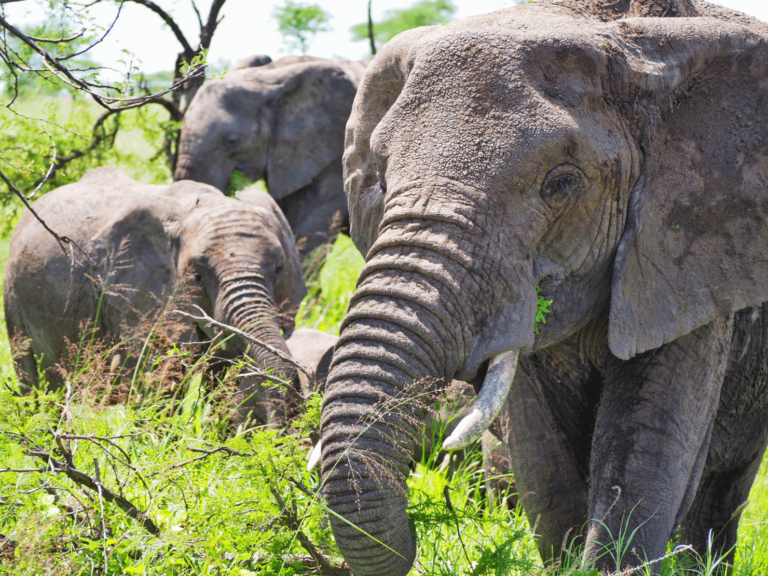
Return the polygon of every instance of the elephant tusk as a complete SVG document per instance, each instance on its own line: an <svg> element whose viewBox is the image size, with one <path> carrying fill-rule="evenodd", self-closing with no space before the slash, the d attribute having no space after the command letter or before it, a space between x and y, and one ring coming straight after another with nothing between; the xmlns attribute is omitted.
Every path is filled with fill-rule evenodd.
<svg viewBox="0 0 768 576"><path fill-rule="evenodd" d="M322 452L322 441L320 440L314 447L309 456L307 467L307 472L312 472L313 470L321 460Z"/></svg>
<svg viewBox="0 0 768 576"><path fill-rule="evenodd" d="M459 423L452 433L444 442L442 448L449 451L463 449L480 439L499 414L509 393L516 369L518 357L517 352L509 351L497 355L491 359L490 365L482 387L469 413Z"/></svg>

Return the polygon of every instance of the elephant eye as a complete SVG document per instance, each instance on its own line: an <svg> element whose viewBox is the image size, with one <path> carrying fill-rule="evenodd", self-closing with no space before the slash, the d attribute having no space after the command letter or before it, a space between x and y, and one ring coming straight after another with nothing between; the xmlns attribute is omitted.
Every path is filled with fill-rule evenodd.
<svg viewBox="0 0 768 576"><path fill-rule="evenodd" d="M283 268L284 266L284 259L281 255L277 260L275 264L275 271L279 273Z"/></svg>
<svg viewBox="0 0 768 576"><path fill-rule="evenodd" d="M387 190L386 181L385 177L384 176L380 170L377 170L378 183L381 190L381 192L385 194Z"/></svg>
<svg viewBox="0 0 768 576"><path fill-rule="evenodd" d="M239 134L234 132L226 135L224 142L227 147L232 148L238 145L241 138Z"/></svg>
<svg viewBox="0 0 768 576"><path fill-rule="evenodd" d="M558 210L564 207L571 197L574 196L582 184L582 172L577 168L568 164L563 164L550 171L545 178L541 191L541 198L554 210Z"/></svg>

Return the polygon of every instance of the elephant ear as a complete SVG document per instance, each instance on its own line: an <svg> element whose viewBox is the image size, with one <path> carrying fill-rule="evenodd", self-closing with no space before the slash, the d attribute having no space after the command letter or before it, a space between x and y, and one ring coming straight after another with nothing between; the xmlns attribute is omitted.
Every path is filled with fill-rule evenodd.
<svg viewBox="0 0 768 576"><path fill-rule="evenodd" d="M104 225L91 242L94 252L94 260L98 266L93 278L101 284L107 304L121 313L131 324L135 324L142 319L142 315L153 312L173 291L176 280L172 243L168 233L168 227L173 222L168 218L174 211L165 198L149 195L129 202Z"/></svg>
<svg viewBox="0 0 768 576"><path fill-rule="evenodd" d="M288 222L279 206L269 194L255 187L250 187L236 193L237 199L257 207L264 211L266 222L273 223L272 229L278 236L285 255L284 269L275 286L275 296L278 304L287 300L291 308L296 311L307 292L303 276L303 271L293 233Z"/></svg>
<svg viewBox="0 0 768 576"><path fill-rule="evenodd" d="M267 163L267 182L270 193L275 199L280 199L310 184L326 166L335 161L339 162L343 151L344 128L356 91L356 85L341 68L330 61L315 61L282 68L284 72L284 82L273 105L274 109L273 125Z"/></svg>
<svg viewBox="0 0 768 576"><path fill-rule="evenodd" d="M350 218L350 233L355 244L363 255L367 254L377 237L384 210L384 190L381 186L377 161L371 149L370 142L373 132L400 95L406 81L410 68L408 57L411 46L427 29L421 28L402 33L382 47L370 63L361 82L347 123L344 156L344 185L347 196Z"/></svg>
<svg viewBox="0 0 768 576"><path fill-rule="evenodd" d="M258 67L272 63L272 59L269 55L261 54L257 54L238 59L229 69L229 71L233 71L239 69Z"/></svg>
<svg viewBox="0 0 768 576"><path fill-rule="evenodd" d="M740 22L709 18L663 19L629 19L612 24L628 67L615 90L622 91L621 101L633 102L630 114L644 155L642 173L630 198L626 228L619 244L614 267L608 341L615 356L626 359L669 342L720 316L768 300L768 26L742 18Z"/></svg>

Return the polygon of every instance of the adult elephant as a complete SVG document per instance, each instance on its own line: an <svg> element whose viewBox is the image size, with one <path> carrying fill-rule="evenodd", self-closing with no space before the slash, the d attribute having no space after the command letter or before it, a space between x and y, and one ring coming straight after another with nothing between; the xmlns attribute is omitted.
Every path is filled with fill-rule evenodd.
<svg viewBox="0 0 768 576"><path fill-rule="evenodd" d="M477 438L502 410L510 386L506 440L525 510L536 523L543 557L557 556L564 536L588 522L587 558L596 558L612 536L637 531L624 565L661 557L681 521L684 537L702 551L709 528L726 551L735 541L738 516L767 443L766 319L760 306L768 297L768 26L729 10L689 0L627 0L619 2L560 0L529 4L399 35L375 56L361 85L348 125L344 158L352 237L367 259L335 352L323 407L322 430L324 493L330 509L385 544L386 548L335 516L330 519L339 547L356 576L407 574L417 547L406 513L410 449L417 434L412 413L382 410L413 390L413 381L463 379L481 388L475 407L445 444L456 449ZM534 329L538 287L554 303L546 324Z"/></svg>
<svg viewBox="0 0 768 576"><path fill-rule="evenodd" d="M127 338L150 316L162 309L184 280L187 284L190 299L215 319L233 326L289 355L281 330L288 333L293 329L293 315L306 292L301 267L291 230L276 203L265 193L251 188L238 193L238 199L228 198L211 186L185 181L168 186L155 186L136 182L117 169L104 167L91 171L78 182L53 190L34 204L35 211L51 229L73 241L66 253L29 211L23 215L13 233L4 284L4 306L9 335L29 340L29 347L19 362L21 380L28 386L37 382L38 369L45 371L52 383L60 383L60 375L53 368L65 354L68 342L78 342L83 323L95 321L100 335L118 342ZM252 379L241 381L242 411L253 411L260 421L281 425L290 405L288 395L276 387L264 390ZM296 371L293 365L248 342L235 340L228 354L248 353L264 370L272 370L292 381ZM208 338L215 336L208 327L188 324L181 339L192 340L201 329Z"/></svg>
<svg viewBox="0 0 768 576"><path fill-rule="evenodd" d="M213 185L223 191L227 188L233 171L238 170L251 180L265 179L270 193L283 210L297 238L302 256L329 239L348 218L346 199L343 189L341 158L344 146L344 130L358 85L366 66L363 62L289 56L273 62L266 56L254 56L240 60L224 79L210 81L198 91L186 112L182 126L175 180L189 179Z"/></svg>

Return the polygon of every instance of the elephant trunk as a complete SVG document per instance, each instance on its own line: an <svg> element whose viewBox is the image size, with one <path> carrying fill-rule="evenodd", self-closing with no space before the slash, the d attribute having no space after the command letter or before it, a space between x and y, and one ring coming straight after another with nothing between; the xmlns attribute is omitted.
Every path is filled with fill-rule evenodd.
<svg viewBox="0 0 768 576"><path fill-rule="evenodd" d="M285 353L291 354L280 331L281 324L278 310L270 293L258 279L246 279L231 280L222 284L217 308L226 322L248 334L248 335ZM237 343L238 348L250 356L262 371L269 372L286 382L293 384L297 380L296 368L265 348L246 341ZM266 406L256 410L257 414L263 413L272 424L280 426L295 407L295 402L283 387L271 388L266 395ZM260 384L263 379L258 378L248 382L252 386L240 389L246 396L245 407L252 407L260 396Z"/></svg>
<svg viewBox="0 0 768 576"><path fill-rule="evenodd" d="M175 171L173 176L175 181L186 180L191 180L201 183L211 185L224 192L230 181L231 173L234 167L228 162L220 158L212 158L212 152L203 150L197 151L182 145L177 158Z"/></svg>
<svg viewBox="0 0 768 576"><path fill-rule="evenodd" d="M330 519L337 543L354 574L358 576L405 575L414 563L416 542L406 514L407 498L406 482L414 446L422 434L422 416L414 397L429 384L429 377L441 382L449 380L461 360L460 340L445 311L435 305L434 293L440 279L424 277L413 279L410 285L396 286L398 271L381 270L361 280L344 323L326 388L322 425L322 470L325 498L333 514Z"/></svg>
<svg viewBox="0 0 768 576"><path fill-rule="evenodd" d="M184 180L194 180L194 171L196 162L193 156L187 153L180 151L177 158L176 166L173 177L175 181Z"/></svg>
<svg viewBox="0 0 768 576"><path fill-rule="evenodd" d="M380 225L379 234L368 255L340 335L326 387L321 428L324 495L333 514L330 519L340 549L356 576L406 575L414 561L417 545L406 514L408 477L411 454L422 433L422 414L416 400L434 382L444 386L457 376L471 381L483 372L486 360L489 366L485 383L465 425L461 426L451 441L455 448L470 444L495 417L509 389L517 357L516 353L533 331L535 296L530 263L523 266L516 273L502 276L498 269L489 266L487 238L480 226L468 220L462 211L466 204L466 190L450 181L438 191L442 198L454 195L461 210L439 210L421 198L434 196L416 186L390 190L387 209ZM509 253L509 262L530 262L521 256Z"/></svg>

